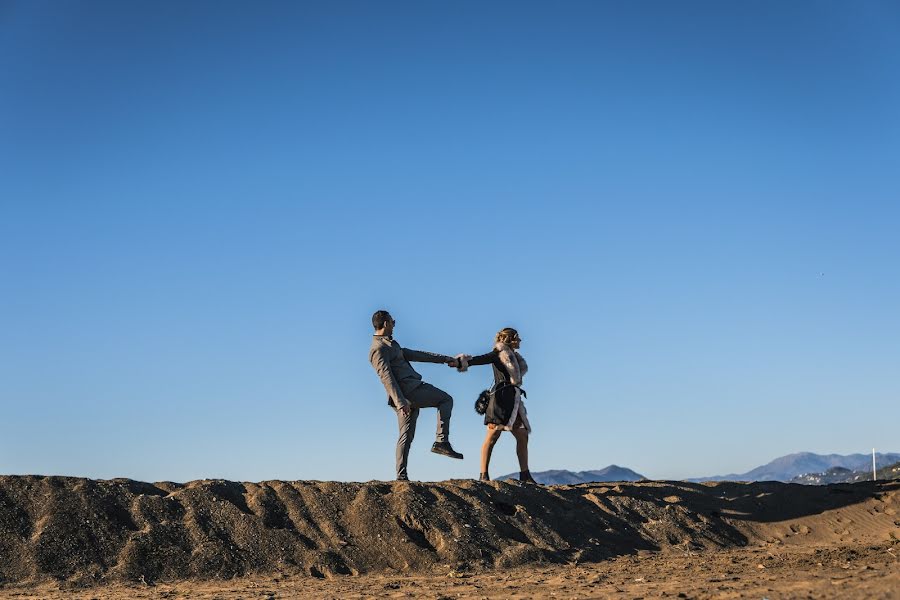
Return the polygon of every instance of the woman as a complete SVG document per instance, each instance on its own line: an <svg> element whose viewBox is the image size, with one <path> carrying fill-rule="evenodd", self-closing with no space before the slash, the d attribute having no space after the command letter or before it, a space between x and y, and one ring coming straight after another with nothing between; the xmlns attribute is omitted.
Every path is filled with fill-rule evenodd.
<svg viewBox="0 0 900 600"><path fill-rule="evenodd" d="M493 448L503 431L510 431L516 439L516 450L520 468L520 481L532 483L536 483L530 473L528 465L528 441L531 428L528 419L521 388L523 376L527 371L527 364L524 359L517 351L521 344L521 338L514 328L504 328L496 334L494 349L489 353L473 357L463 356L461 361L460 370L466 370L467 366L492 365L495 382L485 414L485 421L487 432L481 451L481 466L480 481L491 481L488 472L490 459Z"/></svg>

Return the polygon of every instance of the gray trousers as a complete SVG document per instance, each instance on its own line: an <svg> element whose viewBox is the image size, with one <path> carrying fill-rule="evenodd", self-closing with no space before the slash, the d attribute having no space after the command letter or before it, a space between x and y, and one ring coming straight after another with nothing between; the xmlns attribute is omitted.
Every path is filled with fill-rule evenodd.
<svg viewBox="0 0 900 600"><path fill-rule="evenodd" d="M415 433L417 419L421 408L430 408L434 407L438 409L436 437L436 442L446 442L449 438L449 427L453 404L453 398L444 391L429 384L425 383L407 395L411 410L407 416L395 408L398 418L399 436L396 448L396 468L398 477L407 476L407 465L409 452Z"/></svg>

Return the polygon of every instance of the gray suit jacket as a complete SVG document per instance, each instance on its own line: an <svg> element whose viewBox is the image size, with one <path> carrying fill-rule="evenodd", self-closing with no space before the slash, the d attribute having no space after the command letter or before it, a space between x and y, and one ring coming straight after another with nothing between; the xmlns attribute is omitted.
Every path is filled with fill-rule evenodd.
<svg viewBox="0 0 900 600"><path fill-rule="evenodd" d="M370 362L382 381L388 396L388 404L398 407L410 405L406 396L423 384L422 377L412 367L410 362L445 363L452 358L445 355L402 348L397 342L390 337L382 335L374 335L369 354Z"/></svg>

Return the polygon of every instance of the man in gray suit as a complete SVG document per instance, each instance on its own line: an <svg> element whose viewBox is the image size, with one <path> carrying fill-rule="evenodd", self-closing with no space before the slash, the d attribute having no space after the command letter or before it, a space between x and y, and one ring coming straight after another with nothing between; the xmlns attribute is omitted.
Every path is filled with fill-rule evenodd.
<svg viewBox="0 0 900 600"><path fill-rule="evenodd" d="M430 451L452 458L463 459L463 454L456 452L449 442L449 425L453 404L452 396L443 391L422 381L422 376L412 368L410 362L444 363L452 367L458 366L454 357L402 348L393 338L393 332L396 322L387 311L379 310L373 314L372 321L375 331L369 354L369 359L380 378L387 392L388 404L397 411L399 434L396 450L396 462L397 480L408 480L407 467L408 456L415 432L416 424L420 408L438 408L436 440Z"/></svg>

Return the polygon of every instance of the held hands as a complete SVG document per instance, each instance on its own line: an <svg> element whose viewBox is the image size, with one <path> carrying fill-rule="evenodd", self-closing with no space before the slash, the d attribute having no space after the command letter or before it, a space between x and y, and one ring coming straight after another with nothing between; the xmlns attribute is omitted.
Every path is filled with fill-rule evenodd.
<svg viewBox="0 0 900 600"><path fill-rule="evenodd" d="M460 354L455 357L446 359L445 363L449 366L457 369L457 371L461 373L467 371L468 367L468 362L472 357L469 355L464 354Z"/></svg>
<svg viewBox="0 0 900 600"><path fill-rule="evenodd" d="M454 364L449 365L456 367L457 371L461 373L467 371L468 367L468 362L472 357L469 355L464 354L460 354L455 357Z"/></svg>

